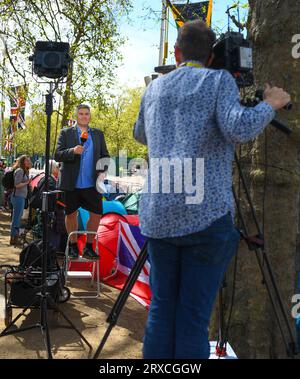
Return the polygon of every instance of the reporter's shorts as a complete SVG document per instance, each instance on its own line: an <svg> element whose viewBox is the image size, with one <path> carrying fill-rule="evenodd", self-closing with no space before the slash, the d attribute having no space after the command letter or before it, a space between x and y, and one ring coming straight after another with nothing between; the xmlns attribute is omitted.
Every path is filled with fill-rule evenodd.
<svg viewBox="0 0 300 379"><path fill-rule="evenodd" d="M82 189L75 189L72 191L65 191L65 206L66 204L65 212L67 216L77 211L81 207L88 211L99 215L103 215L102 199L102 195L93 187L92 188Z"/></svg>

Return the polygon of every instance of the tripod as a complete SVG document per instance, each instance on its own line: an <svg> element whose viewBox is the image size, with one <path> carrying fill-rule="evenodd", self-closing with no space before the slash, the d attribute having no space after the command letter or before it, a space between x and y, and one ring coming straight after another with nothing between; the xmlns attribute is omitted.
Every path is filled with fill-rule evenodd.
<svg viewBox="0 0 300 379"><path fill-rule="evenodd" d="M237 154L235 154L235 161L238 171L239 177L241 181L256 229L256 236L249 236L245 221L241 209L238 197L234 188L232 188L235 202L238 213L238 219L242 227L241 235L247 244L249 251L254 251L256 256L257 262L262 275L263 281L266 287L268 294L285 347L287 356L292 357L298 354L295 340L286 311L282 299L280 292L276 283L275 276L268 257L264 248L264 237L258 221L254 207ZM219 293L219 339L216 352L220 357L226 355L226 349L228 326L226 332L224 332L225 325L224 323L223 290L227 285L224 281ZM263 90L257 90L255 94L255 99L246 99L242 101L243 106L254 107L263 101ZM288 136L292 135L292 130L274 118L270 124L275 128ZM290 111L294 104L289 103L283 109Z"/></svg>
<svg viewBox="0 0 300 379"><path fill-rule="evenodd" d="M246 183L245 177L240 164L237 154L235 154L235 161L241 181L257 232L256 236L250 236L241 209L238 197L233 186L233 194L237 210L239 220L242 226L241 235L247 244L250 252L254 250L257 261L271 304L281 335L286 351L287 357L293 357L298 354L295 340L285 307L278 287L276 283L275 276L267 254L264 248L264 237L258 221L252 200L248 189ZM224 283L219 293L219 340L217 353L220 357L226 355L226 351L227 335L228 327L225 333L223 298L223 289L227 286Z"/></svg>
<svg viewBox="0 0 300 379"><path fill-rule="evenodd" d="M66 315L58 306L51 296L47 291L47 260L49 249L49 231L48 227L49 221L49 217L48 213L49 209L49 198L59 191L48 192L49 188L49 169L50 147L51 118L53 111L53 94L57 87L53 88L53 83L49 83L50 87L49 91L46 95L46 104L47 126L46 130L45 175L45 189L43 193L42 210L43 239L41 279L41 291L37 294L40 310L40 321L33 325L17 329L18 330L10 330L20 317L24 316L27 310L31 308L36 302L36 298L27 306L23 310L20 314L15 317L9 325L1 332L0 337L18 333L37 328L41 331L47 353L48 359L53 359L51 348L50 336L47 315L48 305L62 316L74 330L89 348L89 354L91 353L92 347L86 339Z"/></svg>

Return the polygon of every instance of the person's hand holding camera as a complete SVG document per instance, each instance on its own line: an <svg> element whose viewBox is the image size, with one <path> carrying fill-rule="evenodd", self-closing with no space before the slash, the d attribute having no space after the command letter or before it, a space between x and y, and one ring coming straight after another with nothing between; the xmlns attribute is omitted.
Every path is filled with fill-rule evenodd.
<svg viewBox="0 0 300 379"><path fill-rule="evenodd" d="M264 101L271 105L275 111L279 110L283 108L289 103L291 102L291 96L281 88L276 87L272 87L268 84L265 85L264 97Z"/></svg>
<svg viewBox="0 0 300 379"><path fill-rule="evenodd" d="M82 155L84 150L84 147L80 145L77 145L74 149L74 154L78 155Z"/></svg>

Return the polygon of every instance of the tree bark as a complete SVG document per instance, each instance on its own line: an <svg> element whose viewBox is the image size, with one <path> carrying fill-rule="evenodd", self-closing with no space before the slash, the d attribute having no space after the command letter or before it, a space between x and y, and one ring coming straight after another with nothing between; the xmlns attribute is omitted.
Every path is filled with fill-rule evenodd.
<svg viewBox="0 0 300 379"><path fill-rule="evenodd" d="M70 117L70 113L74 104L72 104L72 95L73 76L72 65L69 69L67 78L66 87L63 96L63 111L61 123L61 128L66 127L68 123L68 121Z"/></svg>
<svg viewBox="0 0 300 379"><path fill-rule="evenodd" d="M291 94L294 104L292 111L280 111L277 117L295 132L289 137L269 126L264 134L259 137L251 144L250 168L248 164L249 180L253 200L260 224L264 219L264 231L266 251L274 271L277 284L280 290L293 331L295 334L295 321L291 315L292 306L291 297L297 293L296 284L296 259L298 226L300 174L298 156L299 150L300 112L299 101L300 89L299 85L300 71L300 61L292 58L292 36L300 33L299 21L300 15L300 0L249 0L250 10L248 25L254 51L254 68L256 87L261 89L266 82L285 89ZM250 252L243 241L239 249L237 270L235 303L229 335L229 342L234 348L240 358L286 358L286 352L276 320L254 252ZM251 233L255 232L249 209L244 205L247 224ZM227 302L230 297L230 285L232 277L232 267L227 276L229 284L227 290Z"/></svg>
<svg viewBox="0 0 300 379"><path fill-rule="evenodd" d="M255 74L257 82L260 86L267 81L276 86L282 87L290 93L294 102L294 107L291 112L281 111L277 117L294 130L294 135L289 137L270 126L266 131L265 136L257 139L252 154L252 166L251 175L254 201L262 215L263 210L261 205L265 197L265 228L266 248L275 272L277 283L281 291L292 326L296 325L291 316L292 296L297 293L296 284L296 258L299 206L299 179L300 175L298 158L299 148L300 112L298 99L300 92L298 81L300 73L300 62L292 57L292 37L299 32L300 0L270 0L250 1L250 15L249 19L250 35L254 45L254 53ZM257 357L285 358L285 350L268 297L261 291L252 310L261 314L253 326L257 336L257 342L262 344L262 348L257 349ZM260 162L264 161L267 156L267 166L262 168Z"/></svg>

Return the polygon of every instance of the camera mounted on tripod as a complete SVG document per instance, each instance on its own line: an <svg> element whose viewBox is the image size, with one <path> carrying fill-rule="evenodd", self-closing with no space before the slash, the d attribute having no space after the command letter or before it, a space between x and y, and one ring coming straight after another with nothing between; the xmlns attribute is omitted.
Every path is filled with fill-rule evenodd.
<svg viewBox="0 0 300 379"><path fill-rule="evenodd" d="M253 65L253 50L250 41L244 38L243 34L236 32L228 32L221 35L215 44L213 48L214 59L211 68L216 69L224 69L230 72L235 78L239 88L244 88L254 85Z"/></svg>
<svg viewBox="0 0 300 379"><path fill-rule="evenodd" d="M253 65L253 52L250 41L244 38L243 33L229 31L228 33L222 34L213 47L212 53L214 54L213 64L209 67L217 70L224 69L230 72L235 79L239 88L244 88L254 85ZM165 65L163 66L159 66L154 69L156 73L164 75L176 69L176 65ZM154 76L152 80L156 79L159 76ZM150 81L147 84L152 81L149 76Z"/></svg>

